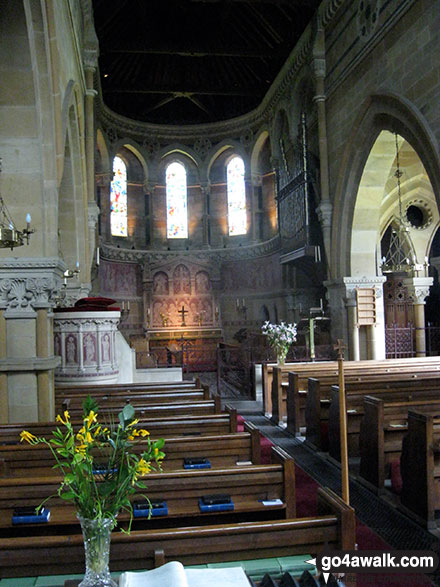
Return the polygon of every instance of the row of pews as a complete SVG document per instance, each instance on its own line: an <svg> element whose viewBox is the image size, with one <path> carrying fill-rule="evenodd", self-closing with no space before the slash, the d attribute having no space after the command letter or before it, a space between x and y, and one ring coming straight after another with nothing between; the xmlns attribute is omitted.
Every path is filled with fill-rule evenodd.
<svg viewBox="0 0 440 587"><path fill-rule="evenodd" d="M344 362L348 455L359 459L359 480L378 494L383 494L392 472L400 472L401 486L399 507L429 529L436 529L436 514L440 509L440 361L437 356L417 359L394 359L383 361L348 361ZM338 371L336 362L292 364L283 366L267 365L263 367L263 396L265 400L265 412L275 424L286 427L291 434L305 437L305 444L340 462L340 433Z"/></svg>
<svg viewBox="0 0 440 587"><path fill-rule="evenodd" d="M68 408L73 423L81 424L82 403L88 394L97 399L102 417L114 418L127 402L135 407L140 427L148 429L152 438L165 437L163 472L149 474L146 478L148 496L153 503L167 503L167 514L144 518L134 517L130 536L115 529L112 535L110 570L116 571L152 568L170 560L179 560L185 565L303 555L313 556L325 547L353 550L355 542L355 512L329 489L319 489L318 516L305 518L296 517L295 472L293 459L279 447L272 447L270 464L261 464L260 433L251 423L246 423L242 432L237 432L237 415L235 409L226 406L222 411L218 397L211 398L208 389L196 381L179 384L151 384L97 388L65 388L56 391L56 403L58 414ZM52 514L48 523L12 525L12 513L15 507L35 505L56 492L59 482L50 452L46 447L18 443L23 428L38 436L51 435L55 422L8 424L0 426L0 578L77 573L84 571L83 543L79 524L73 506L59 498L52 498L48 504ZM199 499L207 495L228 494L234 505L233 510L201 512ZM200 459L209 463L210 469L184 469L188 459ZM129 518L122 512L118 518L120 526L127 527Z"/></svg>

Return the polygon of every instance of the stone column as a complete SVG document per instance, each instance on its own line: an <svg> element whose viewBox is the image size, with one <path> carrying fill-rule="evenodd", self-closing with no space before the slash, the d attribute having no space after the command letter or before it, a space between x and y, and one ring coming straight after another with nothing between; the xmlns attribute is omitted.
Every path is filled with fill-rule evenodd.
<svg viewBox="0 0 440 587"><path fill-rule="evenodd" d="M367 359L385 359L385 317L383 299L383 284L387 278L380 276L364 276L362 277L344 277L338 280L332 280L324 283L327 289L331 318L331 324L332 336L334 340L340 338L348 343L350 360ZM374 288L376 292L376 325L358 327L357 320L356 295L356 288Z"/></svg>
<svg viewBox="0 0 440 587"><path fill-rule="evenodd" d="M354 297L350 297L345 300L345 304L347 312L348 328L348 339L349 359L357 361L360 360L360 352L359 329L356 318L356 301Z"/></svg>
<svg viewBox="0 0 440 587"><path fill-rule="evenodd" d="M319 147L320 165L320 180L321 202L317 209L317 213L322 227L325 251L328 263L330 258L331 228L331 224L332 206L329 195L329 175L328 152L326 114L326 103L325 84L326 70L325 47L325 32L323 28L319 28L317 32L313 49L313 59L312 64L315 77L315 89L316 93L313 99L317 107Z"/></svg>
<svg viewBox="0 0 440 587"><path fill-rule="evenodd" d="M202 240L203 246L210 246L209 237L209 232L210 212L209 208L210 208L209 198L210 198L210 184L201 184L201 189L203 201L202 229Z"/></svg>
<svg viewBox="0 0 440 587"><path fill-rule="evenodd" d="M426 356L425 320L425 310L424 312L425 300L430 292L430 287L433 283L433 277L408 277L403 279L403 284L407 289L408 295L413 301L415 326L416 330L415 335L415 339L416 357L422 357Z"/></svg>
<svg viewBox="0 0 440 587"><path fill-rule="evenodd" d="M64 264L61 260L54 258L22 258L0 260L0 400L2 407L2 419L8 422L45 421L54 419L54 370L61 359L53 353L53 326L51 309L55 304L55 298L62 287Z"/></svg>
<svg viewBox="0 0 440 587"><path fill-rule="evenodd" d="M262 210L260 210L258 194L258 190L262 185L262 178L260 174L252 174L252 207L251 211L252 215L252 241L255 242L262 236L259 233L259 221Z"/></svg>
<svg viewBox="0 0 440 587"><path fill-rule="evenodd" d="M5 372L0 372L0 424L8 423L9 403L8 398L7 375ZM0 361L4 361L7 355L6 350L6 321L4 315L4 307L0 311Z"/></svg>

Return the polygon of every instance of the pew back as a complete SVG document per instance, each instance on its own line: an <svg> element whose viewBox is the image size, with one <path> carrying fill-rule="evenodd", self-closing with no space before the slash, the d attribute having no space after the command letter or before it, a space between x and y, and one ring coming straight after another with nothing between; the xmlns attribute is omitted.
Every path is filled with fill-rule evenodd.
<svg viewBox="0 0 440 587"><path fill-rule="evenodd" d="M328 489L319 488L318 493L318 516L304 518L241 523L167 529L133 531L128 535L116 531L112 533L111 558L111 571L120 571L153 568L171 560L178 560L185 565L246 560L303 554L315 555L325 547L347 550L355 550L355 518L353 509L345 504L338 496ZM78 534L73 535L41 536L38 541L31 537L0 538L0 578L49 574L82 573L84 568L84 551L82 537Z"/></svg>

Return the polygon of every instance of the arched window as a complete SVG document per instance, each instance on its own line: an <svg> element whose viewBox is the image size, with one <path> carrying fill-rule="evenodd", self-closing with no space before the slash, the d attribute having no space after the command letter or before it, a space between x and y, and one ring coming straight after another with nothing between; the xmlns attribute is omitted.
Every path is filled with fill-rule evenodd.
<svg viewBox="0 0 440 587"><path fill-rule="evenodd" d="M167 214L167 238L188 238L187 190L187 183L185 167L181 163L176 162L169 164L166 170L166 192Z"/></svg>
<svg viewBox="0 0 440 587"><path fill-rule="evenodd" d="M111 235L114 236L127 237L127 172L125 163L120 157L116 156L113 160L113 181L111 182L110 199L110 209Z"/></svg>
<svg viewBox="0 0 440 587"><path fill-rule="evenodd" d="M246 201L244 174L244 163L241 157L236 156L227 164L227 183L228 205L228 216L229 234L230 236L246 234L247 230Z"/></svg>

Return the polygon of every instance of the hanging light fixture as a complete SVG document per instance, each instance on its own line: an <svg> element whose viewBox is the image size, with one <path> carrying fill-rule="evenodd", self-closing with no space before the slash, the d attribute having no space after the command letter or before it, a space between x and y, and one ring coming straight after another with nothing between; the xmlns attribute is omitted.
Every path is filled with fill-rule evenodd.
<svg viewBox="0 0 440 587"><path fill-rule="evenodd" d="M24 245L24 243L29 244L29 237L35 230L30 228L31 218L29 212L26 216L26 227L21 231L17 229L3 199L0 192L0 248L9 248L12 250L16 247ZM0 158L0 175L1 177L2 165L2 161Z"/></svg>
<svg viewBox="0 0 440 587"><path fill-rule="evenodd" d="M397 133L395 133L396 161L396 170L394 174L396 178L399 210L398 227L391 227L391 235L387 253L382 258L381 268L383 273L413 273L418 270L417 261L413 253L409 259L410 251L414 250L409 233L409 229L404 221L402 211L401 188L401 178L403 174L400 168L398 137Z"/></svg>

